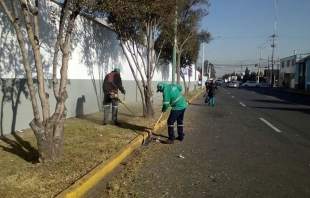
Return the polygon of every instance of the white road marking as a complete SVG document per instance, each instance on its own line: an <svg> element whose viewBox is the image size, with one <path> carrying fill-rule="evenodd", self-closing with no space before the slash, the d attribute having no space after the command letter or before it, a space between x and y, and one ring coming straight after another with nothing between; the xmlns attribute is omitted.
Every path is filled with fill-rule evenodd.
<svg viewBox="0 0 310 198"><path fill-rule="evenodd" d="M262 118L259 119L262 120L264 122L273 129L277 132L282 132L264 119Z"/></svg>
<svg viewBox="0 0 310 198"><path fill-rule="evenodd" d="M229 92L226 93L229 94Z"/></svg>
<svg viewBox="0 0 310 198"><path fill-rule="evenodd" d="M232 96L230 97L234 98L234 96Z"/></svg>
<svg viewBox="0 0 310 198"><path fill-rule="evenodd" d="M247 106L242 103L243 102L238 102L243 106Z"/></svg>

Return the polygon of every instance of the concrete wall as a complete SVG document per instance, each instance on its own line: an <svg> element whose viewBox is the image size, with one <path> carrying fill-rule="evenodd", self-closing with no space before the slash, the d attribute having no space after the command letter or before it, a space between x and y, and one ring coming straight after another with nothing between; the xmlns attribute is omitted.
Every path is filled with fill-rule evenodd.
<svg viewBox="0 0 310 198"><path fill-rule="evenodd" d="M67 118L73 117L77 115L86 114L99 111L102 103L102 92L101 88L103 79L105 75L116 67L121 68L121 74L124 86L127 92L126 99L126 103L136 102L140 102L141 98L127 61L117 39L115 32L98 22L80 16L77 18L76 25L72 38L68 75L68 82L67 91L69 96L66 102L68 110ZM29 123L33 118L33 113L28 89L26 83L25 74L19 45L18 45L14 30L0 6L0 80L1 89L0 96L1 107L0 112L0 135L9 133L27 128L29 128ZM52 72L53 50L57 33L57 29L51 23L50 12L54 10L59 10L58 5L49 1L39 1L41 9L39 20L40 30L41 51L44 67L45 79L51 79ZM156 86L158 82L171 82L172 76L171 74L172 68L168 65L157 68L152 81L152 88L156 97L160 95L156 93ZM45 87L47 92L50 96L49 100L52 115L56 103L53 93L50 80L46 80ZM35 75L34 63L29 44L27 44L28 53L33 72ZM190 90L194 90L194 82L190 85ZM60 76L60 66L56 75ZM191 77L191 81L194 81L195 77ZM196 77L198 80L198 71Z"/></svg>

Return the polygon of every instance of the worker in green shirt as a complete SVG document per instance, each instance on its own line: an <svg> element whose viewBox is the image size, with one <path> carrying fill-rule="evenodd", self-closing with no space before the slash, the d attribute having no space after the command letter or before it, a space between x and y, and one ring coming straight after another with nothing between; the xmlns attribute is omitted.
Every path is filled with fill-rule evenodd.
<svg viewBox="0 0 310 198"><path fill-rule="evenodd" d="M169 138L161 143L168 144L173 144L175 140L178 140L183 141L184 139L183 124L184 114L187 107L187 103L183 97L181 93L182 89L182 86L173 84L158 83L157 88L157 92L162 92L163 94L163 103L162 112L166 112L169 106L169 104L172 108L170 112L170 114L167 121L168 129L168 134ZM179 137L175 138L174 129L174 124L176 120L177 122L177 128L178 136Z"/></svg>

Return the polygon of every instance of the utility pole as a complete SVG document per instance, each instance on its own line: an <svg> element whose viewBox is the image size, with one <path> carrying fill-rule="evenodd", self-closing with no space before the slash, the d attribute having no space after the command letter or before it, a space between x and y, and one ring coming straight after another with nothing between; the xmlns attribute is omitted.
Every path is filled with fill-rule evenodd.
<svg viewBox="0 0 310 198"><path fill-rule="evenodd" d="M195 72L194 76L195 74L195 79L194 90L196 90L196 85L197 81L196 77L196 73L197 67L195 62L194 67Z"/></svg>
<svg viewBox="0 0 310 198"><path fill-rule="evenodd" d="M271 37L273 38L273 42L271 46L272 48L272 54L271 61L272 69L271 73L272 77L271 75L272 85L274 85L274 72L273 74L274 68L274 53L276 45L275 44L275 39L276 35L274 33Z"/></svg>
<svg viewBox="0 0 310 198"><path fill-rule="evenodd" d="M258 84L260 81L260 72L261 62L262 50L260 50L260 55L258 69Z"/></svg>
<svg viewBox="0 0 310 198"><path fill-rule="evenodd" d="M259 83L260 71L261 66L262 54L262 49L265 47L257 47L260 48L260 55L258 69L258 81ZM266 68L266 67L265 66L265 68ZM267 76L266 75L266 77L267 77Z"/></svg>
<svg viewBox="0 0 310 198"><path fill-rule="evenodd" d="M175 84L175 80L176 66L176 56L177 40L177 18L178 20L177 13L177 9L178 9L176 5L175 12L175 16L174 31L174 40L173 53L173 57L172 72L172 84ZM178 73L177 75L179 75Z"/></svg>
<svg viewBox="0 0 310 198"><path fill-rule="evenodd" d="M269 60L269 54L268 57L268 81L271 86L270 77L270 73Z"/></svg>
<svg viewBox="0 0 310 198"><path fill-rule="evenodd" d="M211 69L209 61L208 62L208 66L207 64L208 72L208 80L210 80L211 76Z"/></svg>
<svg viewBox="0 0 310 198"><path fill-rule="evenodd" d="M274 81L274 72L273 74L274 66L274 53L276 45L275 43L276 41L275 42L276 34L276 25L277 9L277 0L275 0L275 13L274 28L274 34L270 37L272 37L272 46L271 44L272 50L272 56L271 58L272 70L271 74L273 75L271 77L272 83L273 86L275 82Z"/></svg>
<svg viewBox="0 0 310 198"><path fill-rule="evenodd" d="M201 88L203 88L203 80L204 66L204 43L202 43L202 61L201 76Z"/></svg>

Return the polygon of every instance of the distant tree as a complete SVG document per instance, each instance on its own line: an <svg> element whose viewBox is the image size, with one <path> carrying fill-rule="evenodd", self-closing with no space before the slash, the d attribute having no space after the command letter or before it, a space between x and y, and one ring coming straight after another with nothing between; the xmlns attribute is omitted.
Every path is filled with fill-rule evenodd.
<svg viewBox="0 0 310 198"><path fill-rule="evenodd" d="M208 11L206 9L210 6L208 0L178 0L178 21L176 34L177 46L177 59L176 68L177 78L177 84L180 84L180 78L182 75L180 71L181 63L181 58L183 53L185 49L191 45L191 38L197 35L198 29L200 27L200 23L203 18L208 15ZM205 38L204 42L208 43L211 39L211 34L206 31L202 31L199 36L201 38ZM185 78L183 77L184 85L185 83ZM207 35L201 35L205 33ZM197 36L195 39L199 39Z"/></svg>
<svg viewBox="0 0 310 198"><path fill-rule="evenodd" d="M208 65L211 67L211 71L210 78L216 78L216 72L213 64Z"/></svg>
<svg viewBox="0 0 310 198"><path fill-rule="evenodd" d="M162 37L168 38L167 42L164 45L163 51L164 56L162 56L163 62L168 61L170 64L172 61L172 54L174 43L176 41L176 51L177 55L176 70L177 76L176 83L180 85L180 78L185 79L182 73L180 68L184 66L184 60L191 62L196 62L198 55L201 42L208 43L211 39L211 34L205 30L198 32L202 18L208 14L207 9L209 5L208 0L178 0L176 8L177 13L173 18L173 20L166 24L160 36L158 37L164 38ZM175 20L177 20L177 26L175 26ZM185 88L187 84L184 82ZM190 52L191 49L194 52Z"/></svg>
<svg viewBox="0 0 310 198"><path fill-rule="evenodd" d="M248 68L249 67L246 67L245 72L244 79L243 77L243 82L247 82L245 81L250 80L250 72Z"/></svg>
<svg viewBox="0 0 310 198"><path fill-rule="evenodd" d="M158 35L159 35L164 24L167 23L174 18L175 1L157 0L147 0L142 3L139 1L131 1L105 0L101 5L104 10L108 10L107 15L109 24L111 24L118 36L122 48L140 92L143 106L143 117L153 117L154 115L153 99L152 80L156 67L158 67L162 46L166 39L163 36L163 40L157 40ZM157 53L155 53L155 46L159 47ZM160 41L163 43L156 43ZM138 74L135 73L137 69Z"/></svg>
<svg viewBox="0 0 310 198"><path fill-rule="evenodd" d="M252 72L250 75L249 80L254 81L258 80L257 79L257 75L256 72Z"/></svg>
<svg viewBox="0 0 310 198"><path fill-rule="evenodd" d="M226 79L231 76L230 75L230 74L224 74L222 77L222 79Z"/></svg>
<svg viewBox="0 0 310 198"><path fill-rule="evenodd" d="M18 0L20 1L10 0L11 4L7 4L8 1L0 0L0 5L3 9L5 14L15 30L16 37L21 51L23 61L23 65L27 80L27 84L29 91L34 118L29 124L35 135L37 140L40 163L46 163L59 162L62 157L62 144L64 132L64 123L67 113L65 102L68 97L67 88L67 76L71 37L75 25L75 21L82 9L95 6L94 1L70 0L64 0L60 7L61 11L59 13L56 11L51 13L52 17L50 22L56 26L57 34L50 38L50 40L56 39L53 53L54 57L51 66L53 69L52 83L54 95L56 102L56 106L54 112L51 117L49 97L45 90L45 84L43 62L42 58L43 56L41 48L43 42L40 38L41 29L45 28L39 26L39 13L43 11L40 5L50 3L51 1L40 1ZM59 59L61 59L60 68L60 77L59 82L56 78L59 64ZM30 62L30 56L34 56L34 66ZM41 102L39 106L37 99Z"/></svg>

